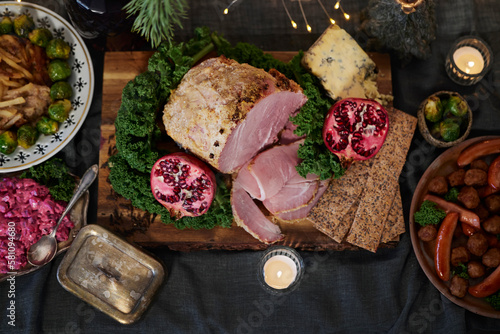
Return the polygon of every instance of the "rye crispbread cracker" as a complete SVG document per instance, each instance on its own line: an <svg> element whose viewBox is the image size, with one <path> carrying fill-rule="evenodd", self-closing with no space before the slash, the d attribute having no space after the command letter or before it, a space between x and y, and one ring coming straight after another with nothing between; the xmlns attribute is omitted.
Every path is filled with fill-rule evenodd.
<svg viewBox="0 0 500 334"><path fill-rule="evenodd" d="M385 243L399 239L399 235L405 232L405 227L404 216L400 191L399 185L398 184L395 194L394 200L386 221L380 242Z"/></svg>
<svg viewBox="0 0 500 334"><path fill-rule="evenodd" d="M374 252L378 247L379 243L393 240L405 231L401 199L398 181L417 123L417 118L395 109L388 110L390 122L390 129L383 147L374 158L367 161L357 161L349 169L344 176L337 180L333 180L328 189L315 207L311 211L308 217L316 228L340 243L344 240L357 246Z"/></svg>
<svg viewBox="0 0 500 334"><path fill-rule="evenodd" d="M394 192L398 185L399 176L406 160L406 155L410 145L416 126L416 118L396 109L392 109L389 113L390 128L384 144L381 149L373 159L375 160L370 172L355 218L346 239L350 243L373 252L376 251L380 242L386 221L394 199Z"/></svg>
<svg viewBox="0 0 500 334"><path fill-rule="evenodd" d="M310 212L308 216L313 222L313 225L318 229L329 236L335 241L340 243L348 232L352 222L346 215L353 205L358 201L363 189L364 180L368 178L371 161L361 161L352 165L341 178L332 180L328 188L314 208Z"/></svg>

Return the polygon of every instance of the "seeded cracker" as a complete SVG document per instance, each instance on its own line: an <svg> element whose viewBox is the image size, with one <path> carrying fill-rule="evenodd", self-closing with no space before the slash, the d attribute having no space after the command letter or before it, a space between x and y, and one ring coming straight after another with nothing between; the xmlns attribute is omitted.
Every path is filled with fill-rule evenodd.
<svg viewBox="0 0 500 334"><path fill-rule="evenodd" d="M390 210L385 224L383 233L380 242L385 243L399 239L399 235L405 232L405 228L404 215L402 206L402 202L399 185L398 185L396 189L394 200L392 206Z"/></svg>
<svg viewBox="0 0 500 334"><path fill-rule="evenodd" d="M309 213L308 218L312 221L314 226L337 242L342 242L350 227L354 216L355 210L364 186L364 182L368 177L371 162L368 160L354 163L345 174L343 177L333 180L314 208ZM351 209L352 213L350 217L348 213Z"/></svg>
<svg viewBox="0 0 500 334"><path fill-rule="evenodd" d="M399 176L406 160L406 155L410 145L416 125L416 118L396 109L392 109L389 113L390 123L390 128L385 142L382 148L374 158L374 163L372 167L354 220L346 239L349 243L368 250L374 252L376 251L380 242L386 221L394 199L394 192L398 184Z"/></svg>

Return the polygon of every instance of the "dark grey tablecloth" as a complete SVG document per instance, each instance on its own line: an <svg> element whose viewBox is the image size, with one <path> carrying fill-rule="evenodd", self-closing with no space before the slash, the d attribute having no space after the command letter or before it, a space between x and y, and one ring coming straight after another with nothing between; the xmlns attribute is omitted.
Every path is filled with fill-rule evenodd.
<svg viewBox="0 0 500 334"><path fill-rule="evenodd" d="M58 257L52 264L32 274L15 279L15 299L7 297L10 284L0 283L0 333L118 333L127 332L160 333L476 333L499 332L500 321L473 314L452 303L435 289L420 268L412 248L409 234L405 233L396 249L381 249L375 254L364 251L318 252L301 252L306 264L306 276L297 290L288 296L277 298L270 296L259 285L255 274L261 252L245 251L238 252L216 251L180 253L162 249L150 249L164 263L168 276L149 309L137 323L128 326L120 324L64 290L57 281L56 272L62 257ZM474 124L470 137L500 133L500 75L500 2L493 0L443 0L436 4L437 38L432 44L432 53L430 59L402 62L392 56L394 106L415 116L418 105L425 97L439 90L457 91L466 96L474 111ZM185 22L185 30L178 33L179 38L188 38L194 26L204 25L221 32L232 42L248 41L266 50L290 50L307 49L327 26L326 16L317 1L303 0L304 10L313 29L312 34L291 28L280 0L239 0L226 17L220 14L229 1L218 0L203 2L191 1L190 20ZM447 76L444 69L445 56L453 40L471 31L472 10L475 2L477 33L489 42L494 51L496 60L493 69L480 84L470 87L457 86ZM102 84L103 54L89 43L97 77L94 99L90 113L80 132L60 155L79 174L98 160L100 136L99 132ZM417 131L400 179L406 224L413 191L426 168L443 150L430 147ZM342 1L343 9L352 16L348 23L333 8L333 2L322 1L342 27L359 37L360 13L369 1ZM16 327L9 327L6 308L11 299L16 301ZM285 1L292 17L304 27L297 1ZM89 224L96 220L97 190L93 185L89 215ZM63 15L65 10L58 1L38 1Z"/></svg>

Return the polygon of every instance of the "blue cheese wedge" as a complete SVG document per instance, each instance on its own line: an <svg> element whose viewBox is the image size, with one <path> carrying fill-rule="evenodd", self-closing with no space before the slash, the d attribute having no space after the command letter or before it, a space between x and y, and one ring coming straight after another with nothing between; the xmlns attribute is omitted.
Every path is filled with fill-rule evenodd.
<svg viewBox="0 0 500 334"><path fill-rule="evenodd" d="M315 43L304 54L302 63L309 71L320 79L323 86L332 99L352 97L376 99L382 98L378 91L376 81L377 77L376 70L376 65L353 38L347 32L336 25L330 25L323 33Z"/></svg>

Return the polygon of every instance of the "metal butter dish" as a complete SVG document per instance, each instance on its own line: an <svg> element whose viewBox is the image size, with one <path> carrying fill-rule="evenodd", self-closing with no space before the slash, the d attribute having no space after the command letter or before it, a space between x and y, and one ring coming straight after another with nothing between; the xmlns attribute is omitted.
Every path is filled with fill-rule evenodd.
<svg viewBox="0 0 500 334"><path fill-rule="evenodd" d="M163 267L159 262L136 247L123 240L99 225L91 224L81 229L79 233L63 259L58 269L58 280L65 289L123 324L129 324L138 320L150 303L157 290L163 281L165 274Z"/></svg>

